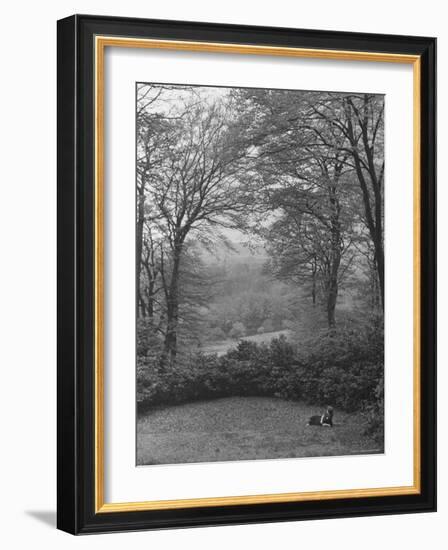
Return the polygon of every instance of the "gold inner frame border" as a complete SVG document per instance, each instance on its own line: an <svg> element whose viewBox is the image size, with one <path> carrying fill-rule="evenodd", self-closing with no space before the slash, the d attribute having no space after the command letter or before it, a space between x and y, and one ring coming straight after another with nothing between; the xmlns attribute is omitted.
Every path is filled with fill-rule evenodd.
<svg viewBox="0 0 448 550"><path fill-rule="evenodd" d="M95 352L94 356L95 404L95 448L94 471L95 513L100 513L159 510L252 504L296 502L323 500L421 494L421 427L420 422L421 392L420 385L421 363L420 353L421 277L421 211L420 185L421 148L420 137L421 115L421 56L400 54L253 45L118 37L114 36L96 36L94 42L95 80L95 172L94 176L95 194L95 257L94 296L95 304ZM267 494L132 502L106 503L104 499L104 283L104 59L106 47L138 48L204 52L296 57L304 58L413 64L413 70L413 297L414 301L413 344L413 485L375 488Z"/></svg>

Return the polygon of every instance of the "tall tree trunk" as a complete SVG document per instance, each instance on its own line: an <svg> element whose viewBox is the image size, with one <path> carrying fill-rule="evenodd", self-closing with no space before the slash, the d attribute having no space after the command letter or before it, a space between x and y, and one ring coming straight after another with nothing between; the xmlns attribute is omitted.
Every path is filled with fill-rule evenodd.
<svg viewBox="0 0 448 550"><path fill-rule="evenodd" d="M171 274L171 278L167 294L166 325L166 331L164 343L163 362L171 364L175 361L177 354L177 336L179 316L179 283L180 265L182 249L182 242L176 242L173 248L173 262Z"/></svg>
<svg viewBox="0 0 448 550"><path fill-rule="evenodd" d="M154 288L155 284L154 280L150 280L149 285L148 283L148 288L147 297L148 295L147 304L147 316L152 320L154 316Z"/></svg>
<svg viewBox="0 0 448 550"><path fill-rule="evenodd" d="M327 317L329 329L334 329L336 325L335 313L338 293L338 277L341 260L341 244L340 203L337 194L337 184L342 169L342 165L335 168L335 182L329 186L329 200L331 208L331 253L329 269L329 277L327 287Z"/></svg>
<svg viewBox="0 0 448 550"><path fill-rule="evenodd" d="M335 285L331 284L328 292L327 303L327 320L329 329L334 329L336 325L336 320L335 316L336 304L338 292L337 283Z"/></svg>
<svg viewBox="0 0 448 550"><path fill-rule="evenodd" d="M347 116L347 124L348 136L352 149L355 169L362 193L364 205L366 224L372 240L375 252L376 267L377 269L380 288L381 304L384 312L384 250L383 245L382 194L381 190L383 181L384 165L378 177L375 166L372 149L368 142L368 126L367 115L364 115L364 120L358 119L361 129L364 148L367 159L367 167L366 172L370 181L373 194L372 198L369 189L360 155L358 149L358 140L355 136L350 112ZM351 106L351 110L359 115L353 103L348 100ZM364 96L364 109L367 110L368 97Z"/></svg>
<svg viewBox="0 0 448 550"><path fill-rule="evenodd" d="M154 261L152 256L152 265L150 265L151 252L147 256L142 259L142 265L145 269L147 281L146 289L144 289L144 293L146 297L146 303L144 300L146 312L146 316L152 320L154 316L154 298L155 286L158 273L156 267L154 267Z"/></svg>
<svg viewBox="0 0 448 550"><path fill-rule="evenodd" d="M377 268L378 276L379 287L380 292L381 306L384 312L384 291L385 293L384 284L385 286L384 277L384 252L382 238L381 236L377 236L378 241L375 245L375 260Z"/></svg>
<svg viewBox="0 0 448 550"><path fill-rule="evenodd" d="M144 300L141 294L139 296L139 302L141 314L142 317L146 317L146 305Z"/></svg>
<svg viewBox="0 0 448 550"><path fill-rule="evenodd" d="M142 261L143 239L144 217L144 207L145 201L144 186L143 183L139 186L137 184L137 216L136 239L136 307L137 317L140 316L139 302L141 294L141 269Z"/></svg>
<svg viewBox="0 0 448 550"><path fill-rule="evenodd" d="M335 313L338 294L338 274L341 260L340 241L339 243L340 235L339 230L336 230L332 243L332 254L329 277L327 284L327 313L328 329L334 329L336 325L336 318Z"/></svg>
<svg viewBox="0 0 448 550"><path fill-rule="evenodd" d="M375 197L375 209L377 213L374 221L374 218L371 207L370 193L369 193L366 180L363 173L359 156L355 152L354 157L356 170L363 196L365 217L366 217L366 222L373 244L375 252L375 260L380 288L381 303L384 311L384 256L382 230L382 221L378 211L381 207L377 200L381 201L381 197Z"/></svg>

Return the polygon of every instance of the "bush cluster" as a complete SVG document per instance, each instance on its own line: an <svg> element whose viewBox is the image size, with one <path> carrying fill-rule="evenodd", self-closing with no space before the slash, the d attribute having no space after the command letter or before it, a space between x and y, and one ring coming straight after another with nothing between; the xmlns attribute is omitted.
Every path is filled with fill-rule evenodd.
<svg viewBox="0 0 448 550"><path fill-rule="evenodd" d="M372 436L377 442L382 443L384 436L384 377L382 373L374 390L374 395L373 399L366 401L363 405L363 413L367 421L368 427L365 434Z"/></svg>
<svg viewBox="0 0 448 550"><path fill-rule="evenodd" d="M369 330L330 332L324 332L302 345L300 349L282 337L274 339L268 344L258 344L243 340L234 348L221 357L196 353L185 356L174 365L162 367L156 353L139 357L137 372L138 404L140 409L159 405L230 396L274 396L289 399L300 399L311 404L324 406L329 404L347 411L362 410L368 419L372 434L380 433L384 406L383 393L383 372L382 333L378 328Z"/></svg>

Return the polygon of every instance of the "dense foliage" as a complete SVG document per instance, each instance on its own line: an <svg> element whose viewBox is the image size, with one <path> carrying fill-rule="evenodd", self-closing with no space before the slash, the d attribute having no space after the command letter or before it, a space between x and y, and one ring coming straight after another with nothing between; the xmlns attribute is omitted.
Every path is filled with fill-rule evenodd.
<svg viewBox="0 0 448 550"><path fill-rule="evenodd" d="M301 400L317 406L331 405L346 411L362 411L372 436L383 437L383 336L381 328L384 308L383 196L384 192L384 96L371 94L223 88L146 84L137 85L137 166L136 267L137 358L137 398L140 408L227 396L273 396Z"/></svg>
<svg viewBox="0 0 448 550"><path fill-rule="evenodd" d="M279 90L218 88L141 83L137 87L137 128L136 311L138 319L147 319L154 336L163 340L163 363L174 368L188 341L188 355L221 341L283 330L285 325L306 320L298 304L310 303L319 311L328 329L340 329L344 309L363 308L364 318L383 311L384 281L383 220L384 159L384 99L383 95Z"/></svg>
<svg viewBox="0 0 448 550"><path fill-rule="evenodd" d="M282 337L274 339L267 345L241 340L236 347L220 357L201 353L190 353L167 370L160 362L154 348L146 350L146 354L139 356L137 373L138 403L141 409L159 405L230 396L274 396L289 399L300 399L308 403L324 406L330 404L346 411L363 410L368 420L372 434L380 433L383 414L383 376L382 331L377 327L362 330L326 331L307 341L299 349ZM144 343L139 339L139 346L144 347Z"/></svg>

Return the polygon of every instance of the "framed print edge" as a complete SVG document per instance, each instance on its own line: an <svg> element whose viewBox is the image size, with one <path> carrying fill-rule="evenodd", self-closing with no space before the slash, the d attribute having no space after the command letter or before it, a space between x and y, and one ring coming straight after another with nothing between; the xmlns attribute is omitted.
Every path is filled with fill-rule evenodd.
<svg viewBox="0 0 448 550"><path fill-rule="evenodd" d="M58 22L58 528L75 534L84 533L201 525L213 525L399 513L435 510L435 297L435 39L318 31L313 31L85 16L73 16ZM103 109L104 48L111 45L166 49L298 56L412 63L414 68L414 433L414 482L412 486L363 489L122 503L104 503L104 433L103 250L104 246L103 169L104 116Z"/></svg>
<svg viewBox="0 0 448 550"><path fill-rule="evenodd" d="M57 431L57 527L73 534L79 531L78 514L78 489L77 433L76 378L77 374L76 361L76 282L76 201L75 192L76 170L76 105L77 89L76 48L76 16L58 22L57 60L58 66L57 103L57 127L58 139L57 162L57 278L58 282L57 291Z"/></svg>

